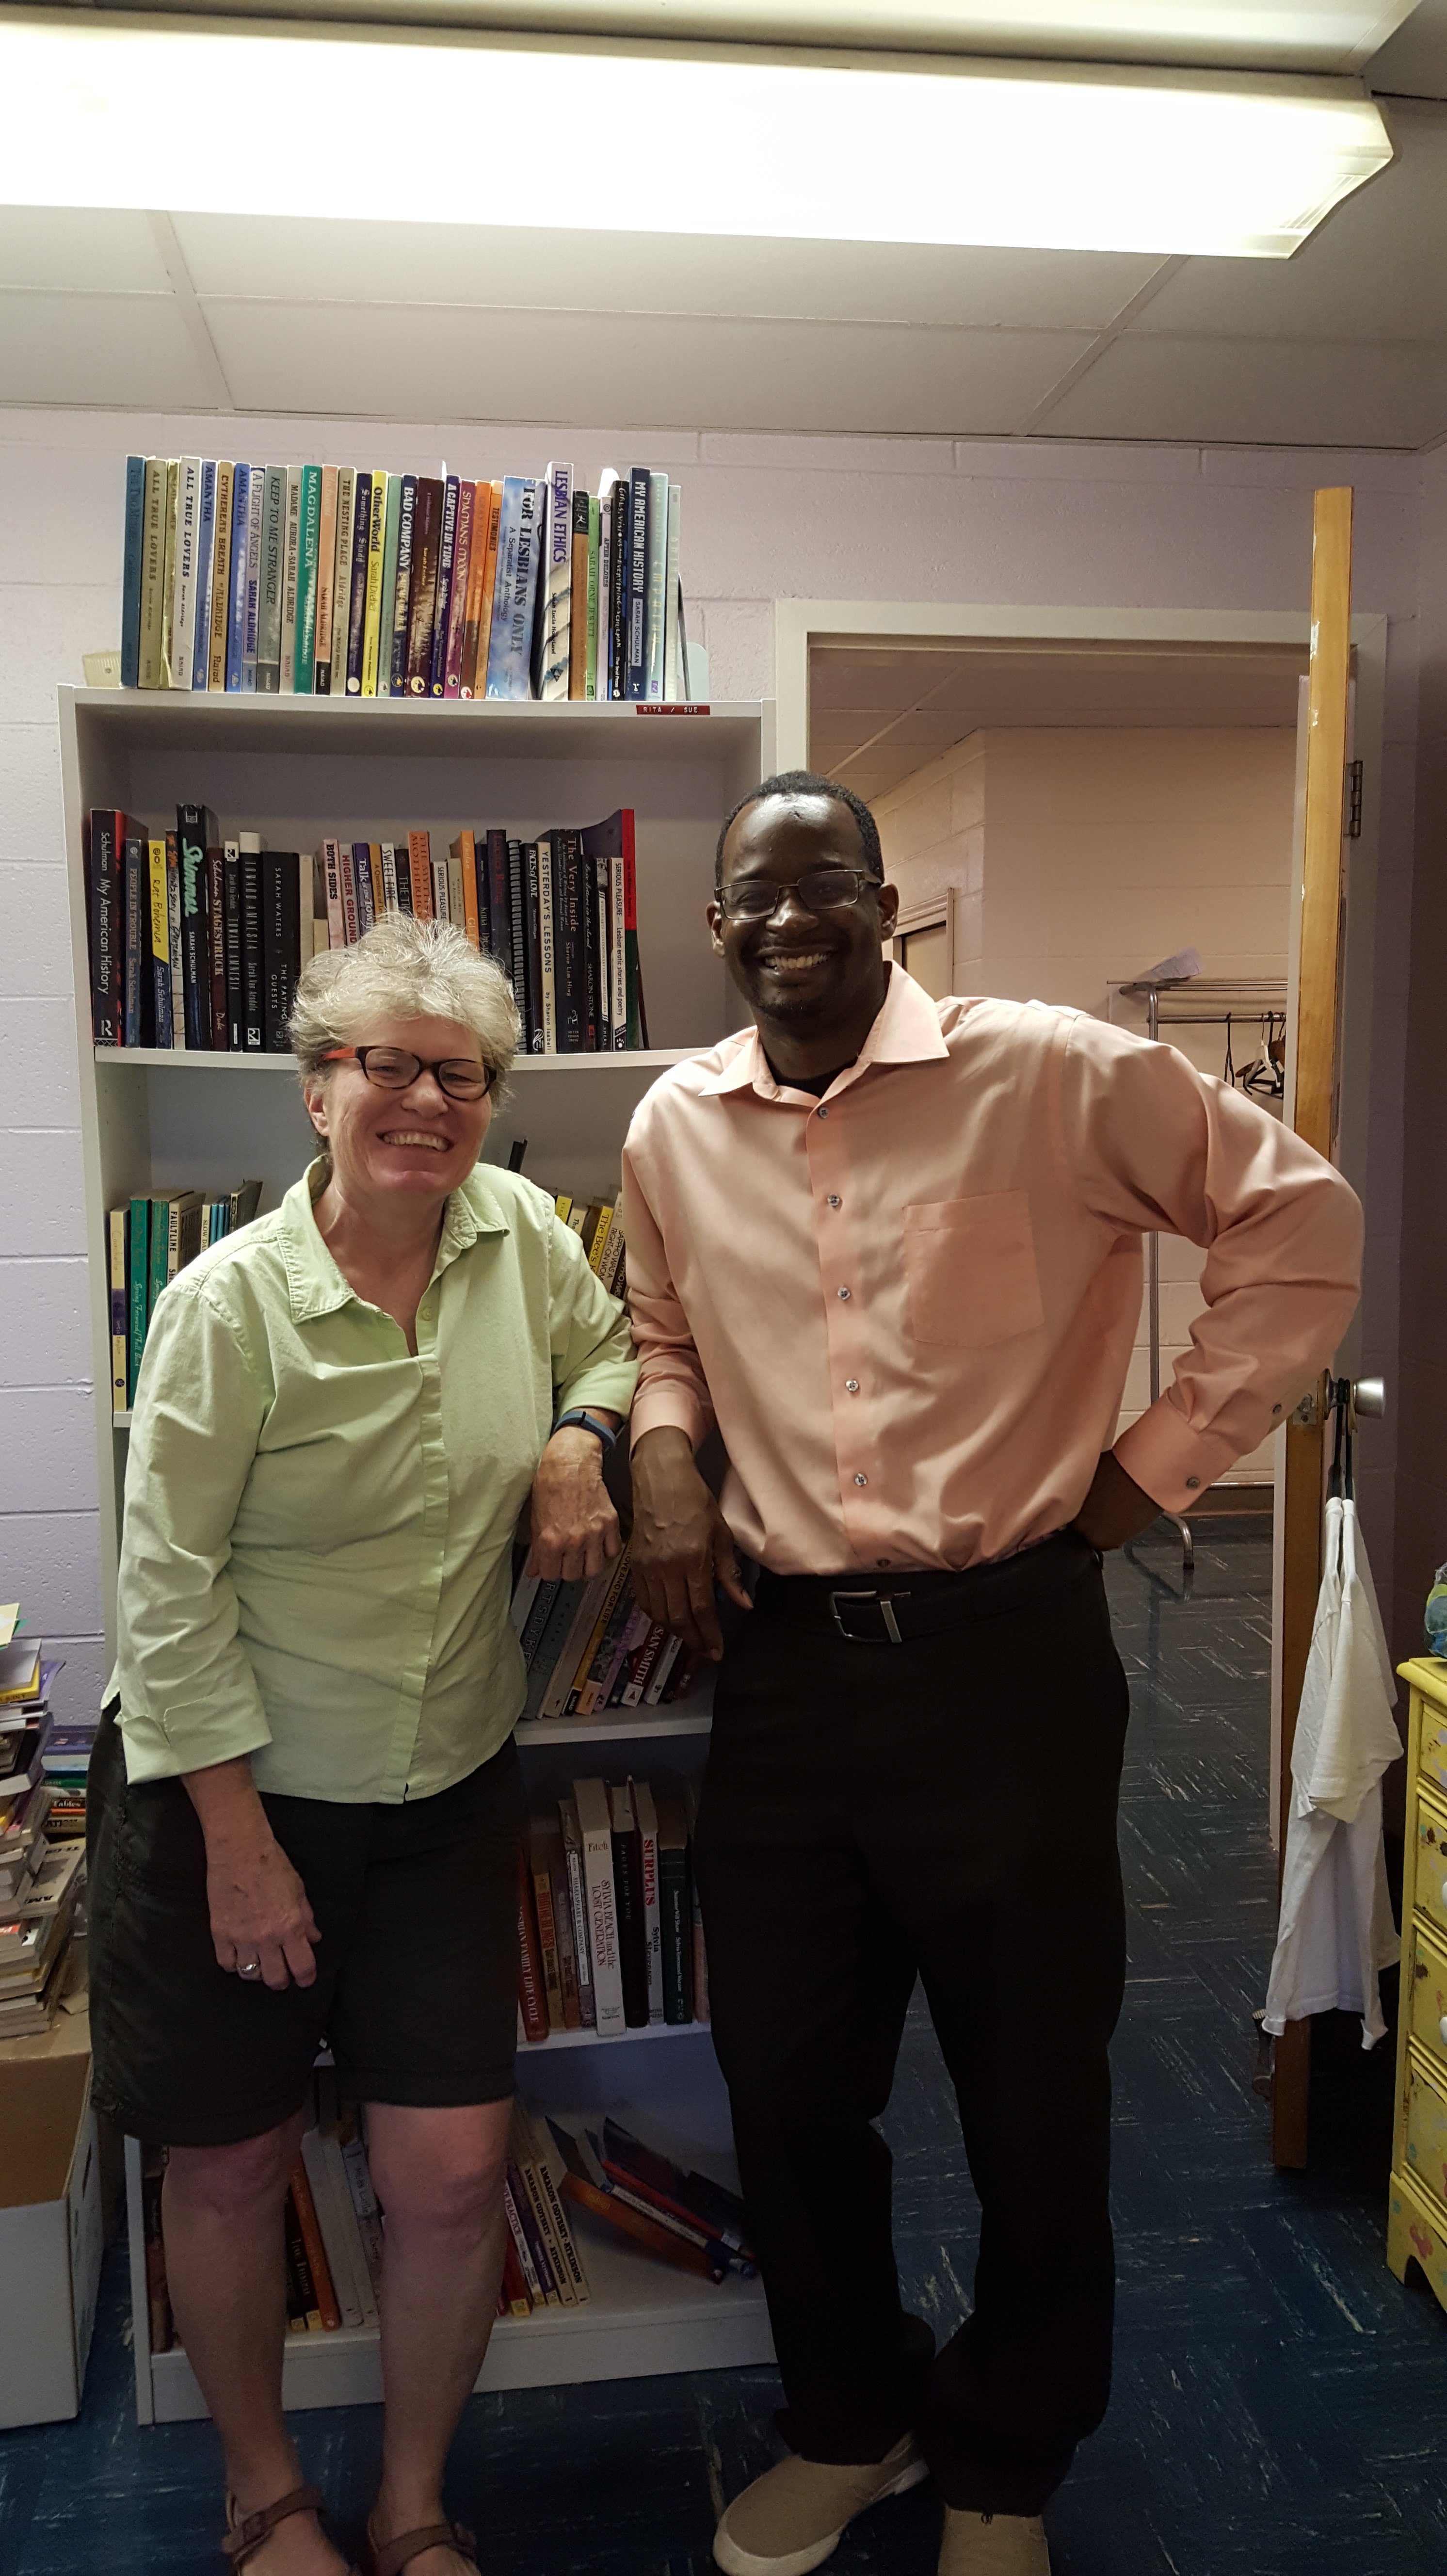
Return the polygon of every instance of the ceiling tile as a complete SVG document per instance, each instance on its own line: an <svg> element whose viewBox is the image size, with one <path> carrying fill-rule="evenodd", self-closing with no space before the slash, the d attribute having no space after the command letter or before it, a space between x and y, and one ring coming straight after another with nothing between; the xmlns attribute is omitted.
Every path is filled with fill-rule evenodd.
<svg viewBox="0 0 1447 2576"><path fill-rule="evenodd" d="M0 298L0 403L129 406L151 410L212 409L211 395L173 299L157 296L52 295L9 292Z"/></svg>
<svg viewBox="0 0 1447 2576"><path fill-rule="evenodd" d="M1290 260L1192 259L1160 288L1127 329L1130 338L1198 331L1217 335L1318 336L1328 339L1447 340L1447 108L1402 106L1389 109L1399 160L1342 205Z"/></svg>
<svg viewBox="0 0 1447 2576"><path fill-rule="evenodd" d="M124 290L170 293L170 283L145 213L0 206L0 287L98 292Z"/></svg>
<svg viewBox="0 0 1447 2576"><path fill-rule="evenodd" d="M710 423L720 428L990 432L1016 427L1089 344L1083 336L1049 333L911 331L871 325L806 325L592 314L484 313L394 308L382 324L374 308L205 300L204 309L237 407L395 417L400 406L421 419L593 422L605 415L620 426Z"/></svg>
<svg viewBox="0 0 1447 2576"><path fill-rule="evenodd" d="M1110 345L1049 414L1050 432L1089 438L1156 438L1310 446L1418 447L1447 428L1447 350L1412 345L1125 337Z"/></svg>
<svg viewBox="0 0 1447 2576"><path fill-rule="evenodd" d="M1093 330L1107 326L1160 264L1150 256L634 234L582 234L556 230L174 214L172 219L199 294L273 297L278 291L321 301L456 304L508 308L859 320L969 327Z"/></svg>
<svg viewBox="0 0 1447 2576"><path fill-rule="evenodd" d="M880 722L912 705L950 678L961 657L952 653L890 649L833 651L815 648L810 657L810 697L813 707L844 712L880 711Z"/></svg>

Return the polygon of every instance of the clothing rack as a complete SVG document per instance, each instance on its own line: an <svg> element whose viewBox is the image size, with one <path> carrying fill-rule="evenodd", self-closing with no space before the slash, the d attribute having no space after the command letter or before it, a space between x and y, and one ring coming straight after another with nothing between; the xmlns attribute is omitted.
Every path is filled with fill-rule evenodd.
<svg viewBox="0 0 1447 2576"><path fill-rule="evenodd" d="M1112 1004L1116 996L1145 1004L1148 1039L1157 1042L1163 1031L1173 1027L1231 1026L1237 1021L1265 1023L1286 1016L1289 1002L1285 980L1273 978L1213 978L1196 976L1161 981L1146 979L1109 986ZM1150 1391L1152 1405L1161 1395L1160 1292L1160 1237L1156 1231L1146 1236ZM1188 1577L1194 1570L1194 1542L1189 1523L1178 1515L1170 1514L1181 1535L1184 1569ZM1179 1007L1206 1003L1207 1008Z"/></svg>

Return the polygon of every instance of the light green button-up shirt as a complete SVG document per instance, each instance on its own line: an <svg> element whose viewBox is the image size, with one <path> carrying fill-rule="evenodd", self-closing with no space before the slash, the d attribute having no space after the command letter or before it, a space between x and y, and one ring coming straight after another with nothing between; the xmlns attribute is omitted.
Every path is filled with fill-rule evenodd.
<svg viewBox="0 0 1447 2576"><path fill-rule="evenodd" d="M516 1524L558 1409L587 1404L627 1413L637 1375L626 1320L543 1192L516 1174L480 1166L449 1199L433 1277L418 1309L414 1357L396 1320L356 1296L326 1248L311 1209L323 1168L316 1164L274 1211L196 1259L157 1300L135 1396L119 1579L119 1649L114 1679L130 1781L149 1781L248 1754L259 1789L341 1802L394 1804L443 1791L492 1755L508 1736L525 1697L524 1663L509 1619L510 1553Z"/></svg>

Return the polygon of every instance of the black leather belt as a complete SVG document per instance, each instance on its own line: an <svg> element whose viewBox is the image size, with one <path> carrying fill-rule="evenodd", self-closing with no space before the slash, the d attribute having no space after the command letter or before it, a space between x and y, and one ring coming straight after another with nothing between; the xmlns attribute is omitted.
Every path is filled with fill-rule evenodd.
<svg viewBox="0 0 1447 2576"><path fill-rule="evenodd" d="M781 1576L762 1570L755 1598L756 1612L830 1630L849 1642L899 1646L911 1640L1025 1608L1099 1568L1099 1552L1075 1530L1066 1529L1010 1557L958 1571L911 1570L869 1586L856 1575Z"/></svg>

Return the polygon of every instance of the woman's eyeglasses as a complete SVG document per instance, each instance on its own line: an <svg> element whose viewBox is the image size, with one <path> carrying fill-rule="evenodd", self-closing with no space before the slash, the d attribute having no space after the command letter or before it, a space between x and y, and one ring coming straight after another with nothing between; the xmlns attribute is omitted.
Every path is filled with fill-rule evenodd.
<svg viewBox="0 0 1447 2576"><path fill-rule="evenodd" d="M470 1058L424 1061L409 1052L385 1045L331 1048L323 1058L323 1062L355 1061L370 1084L388 1091L404 1091L416 1082L424 1072L432 1073L444 1095L458 1102L475 1102L489 1094L497 1078L497 1070Z"/></svg>

